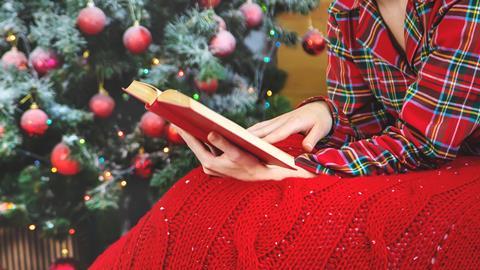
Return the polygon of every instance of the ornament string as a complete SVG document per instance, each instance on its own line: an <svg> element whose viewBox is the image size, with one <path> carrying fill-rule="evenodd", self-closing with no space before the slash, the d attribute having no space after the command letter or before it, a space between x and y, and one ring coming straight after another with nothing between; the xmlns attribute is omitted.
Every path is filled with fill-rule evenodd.
<svg viewBox="0 0 480 270"><path fill-rule="evenodd" d="M134 3L133 0L128 0L128 5L131 17L133 21L135 26L139 25L140 23L141 15L141 11L137 11L136 13L136 8Z"/></svg>

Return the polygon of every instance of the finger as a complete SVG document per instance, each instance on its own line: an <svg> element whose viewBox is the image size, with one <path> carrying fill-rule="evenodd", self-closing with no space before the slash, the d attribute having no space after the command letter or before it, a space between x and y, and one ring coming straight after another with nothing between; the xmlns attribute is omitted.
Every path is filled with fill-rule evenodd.
<svg viewBox="0 0 480 270"><path fill-rule="evenodd" d="M264 126L269 124L278 119L281 116L268 120L263 121L256 124L246 129L249 131L251 131L258 130L260 128L264 127Z"/></svg>
<svg viewBox="0 0 480 270"><path fill-rule="evenodd" d="M285 139L291 135L295 133L297 133L301 131L301 127L293 123L287 125L283 125L274 130L273 130L266 136L262 139L270 143L275 143Z"/></svg>
<svg viewBox="0 0 480 270"><path fill-rule="evenodd" d="M205 148L202 142L201 142L191 135L183 130L179 128L177 128L178 131L188 146L203 165L208 164L209 161L214 157L212 153L211 153L206 149Z"/></svg>
<svg viewBox="0 0 480 270"><path fill-rule="evenodd" d="M321 125L319 124L315 124L312 128L307 134L302 143L303 148L308 151L311 152L314 148L314 147L318 142L321 139L327 135L326 131L323 130Z"/></svg>
<svg viewBox="0 0 480 270"><path fill-rule="evenodd" d="M263 126L263 127L253 131L254 132L251 133L260 138L262 138L272 133L272 131L278 128L283 125L284 125L289 121L289 117L282 117L280 118L279 118L267 125Z"/></svg>
<svg viewBox="0 0 480 270"><path fill-rule="evenodd" d="M202 166L204 173L212 176L223 177L224 177L226 176L222 174L210 169L206 168Z"/></svg>
<svg viewBox="0 0 480 270"><path fill-rule="evenodd" d="M239 162L242 157L243 156L248 155L245 153L237 147L232 144L227 140L221 136L214 132L210 132L208 136L208 140L209 140L211 144L219 149L231 160L235 162Z"/></svg>

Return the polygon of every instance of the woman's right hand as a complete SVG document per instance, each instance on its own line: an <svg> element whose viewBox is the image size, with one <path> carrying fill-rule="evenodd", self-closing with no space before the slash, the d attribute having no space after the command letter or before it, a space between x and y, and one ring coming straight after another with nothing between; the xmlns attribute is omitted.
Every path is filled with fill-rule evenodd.
<svg viewBox="0 0 480 270"><path fill-rule="evenodd" d="M302 106L294 110L279 116L273 119L261 122L247 129L252 133L270 143L275 143L285 139L291 135L297 133L302 133L306 135L302 143L303 147L306 151L311 152L319 140L328 135L332 127L332 117L328 105L322 101L317 101Z"/></svg>

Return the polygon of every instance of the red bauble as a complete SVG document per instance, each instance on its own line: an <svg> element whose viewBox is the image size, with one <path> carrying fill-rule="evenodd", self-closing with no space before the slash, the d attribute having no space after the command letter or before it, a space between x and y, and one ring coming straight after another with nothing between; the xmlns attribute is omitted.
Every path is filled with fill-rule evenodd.
<svg viewBox="0 0 480 270"><path fill-rule="evenodd" d="M205 81L203 81L195 80L194 82L197 88L201 91L211 94L216 92L218 88L218 80L216 79L209 79Z"/></svg>
<svg viewBox="0 0 480 270"><path fill-rule="evenodd" d="M56 55L53 51L49 50L45 50L39 47L37 47L30 55L30 60L34 69L36 70L39 75L43 75L50 71L51 70L58 68L60 63Z"/></svg>
<svg viewBox="0 0 480 270"><path fill-rule="evenodd" d="M23 113L20 121L20 125L23 130L30 136L40 136L44 134L48 128L48 124L47 123L48 119L48 115L42 110L37 108L32 108Z"/></svg>
<svg viewBox="0 0 480 270"><path fill-rule="evenodd" d="M0 125L0 138L2 138L5 132L5 129L3 125Z"/></svg>
<svg viewBox="0 0 480 270"><path fill-rule="evenodd" d="M135 175L139 176L145 179L149 178L152 174L153 170L153 163L150 158L148 154L143 153L136 156L133 161L134 171Z"/></svg>
<svg viewBox="0 0 480 270"><path fill-rule="evenodd" d="M317 55L324 51L326 46L326 42L324 36L316 29L310 29L303 38L302 43L303 48L308 54L313 55Z"/></svg>
<svg viewBox="0 0 480 270"><path fill-rule="evenodd" d="M104 28L106 24L106 16L102 10L97 7L93 6L89 6L81 10L77 18L77 25L80 30L85 34L90 35L95 35L101 32Z"/></svg>
<svg viewBox="0 0 480 270"><path fill-rule="evenodd" d="M76 270L80 269L78 266L78 262L75 260L71 258L64 258L56 260L54 263L53 263L50 265L49 270Z"/></svg>
<svg viewBox="0 0 480 270"><path fill-rule="evenodd" d="M123 41L124 45L131 53L135 54L139 54L145 52L148 48L152 42L152 38L151 34L149 30L143 26L139 25L134 25L127 29L123 36Z"/></svg>
<svg viewBox="0 0 480 270"><path fill-rule="evenodd" d="M221 3L221 0L200 0L198 1L201 7L206 8L213 8L217 6Z"/></svg>
<svg viewBox="0 0 480 270"><path fill-rule="evenodd" d="M183 144L185 143L183 139L178 132L175 127L171 124L170 123L167 127L166 131L167 133L167 138L170 143L177 144Z"/></svg>
<svg viewBox="0 0 480 270"><path fill-rule="evenodd" d="M253 28L258 26L262 23L263 17L263 13L262 9L259 5L255 3L247 2L240 7L240 11L241 11L245 19L246 24L248 28Z"/></svg>
<svg viewBox="0 0 480 270"><path fill-rule="evenodd" d="M90 110L94 113L96 117L103 118L108 118L112 113L115 107L115 102L108 94L102 93L98 93L91 98L89 104Z"/></svg>
<svg viewBox="0 0 480 270"><path fill-rule="evenodd" d="M27 58L23 52L19 51L16 47L12 47L11 50L7 51L2 57L1 59L2 65L4 69L8 68L10 66L14 66L19 70L26 70L28 66L28 62Z"/></svg>
<svg viewBox="0 0 480 270"><path fill-rule="evenodd" d="M210 45L209 47L211 52L216 56L220 57L224 57L229 55L234 52L234 51L236 47L236 40L234 36L228 31L224 30L220 30L215 37L211 40Z"/></svg>
<svg viewBox="0 0 480 270"><path fill-rule="evenodd" d="M70 158L70 149L66 144L62 143L58 143L52 151L51 156L51 162L53 167L55 167L60 174L69 176L77 174L80 170L80 165L77 161Z"/></svg>
<svg viewBox="0 0 480 270"><path fill-rule="evenodd" d="M166 123L164 119L156 114L151 112L145 112L140 121L140 129L142 130L143 134L149 137L156 138L162 137Z"/></svg>
<svg viewBox="0 0 480 270"><path fill-rule="evenodd" d="M216 22L217 22L218 26L218 31L224 30L228 29L227 28L225 21L219 16L215 14L213 17Z"/></svg>

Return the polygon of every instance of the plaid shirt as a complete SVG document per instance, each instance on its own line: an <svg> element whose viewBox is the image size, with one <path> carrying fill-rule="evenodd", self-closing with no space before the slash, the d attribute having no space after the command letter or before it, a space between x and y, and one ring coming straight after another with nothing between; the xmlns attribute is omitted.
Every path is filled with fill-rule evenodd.
<svg viewBox="0 0 480 270"><path fill-rule="evenodd" d="M314 97L304 101L301 105L314 101L323 100L329 105L334 121L331 133L319 142L312 153L306 153L296 158L297 165L316 173L347 175L366 175L405 172L409 170L432 168L453 159L460 153L480 155L480 0L410 0L407 7L405 25L406 52L402 50L389 31L378 10L375 0L337 0L330 5L328 28L329 57L327 73L328 97Z"/></svg>

